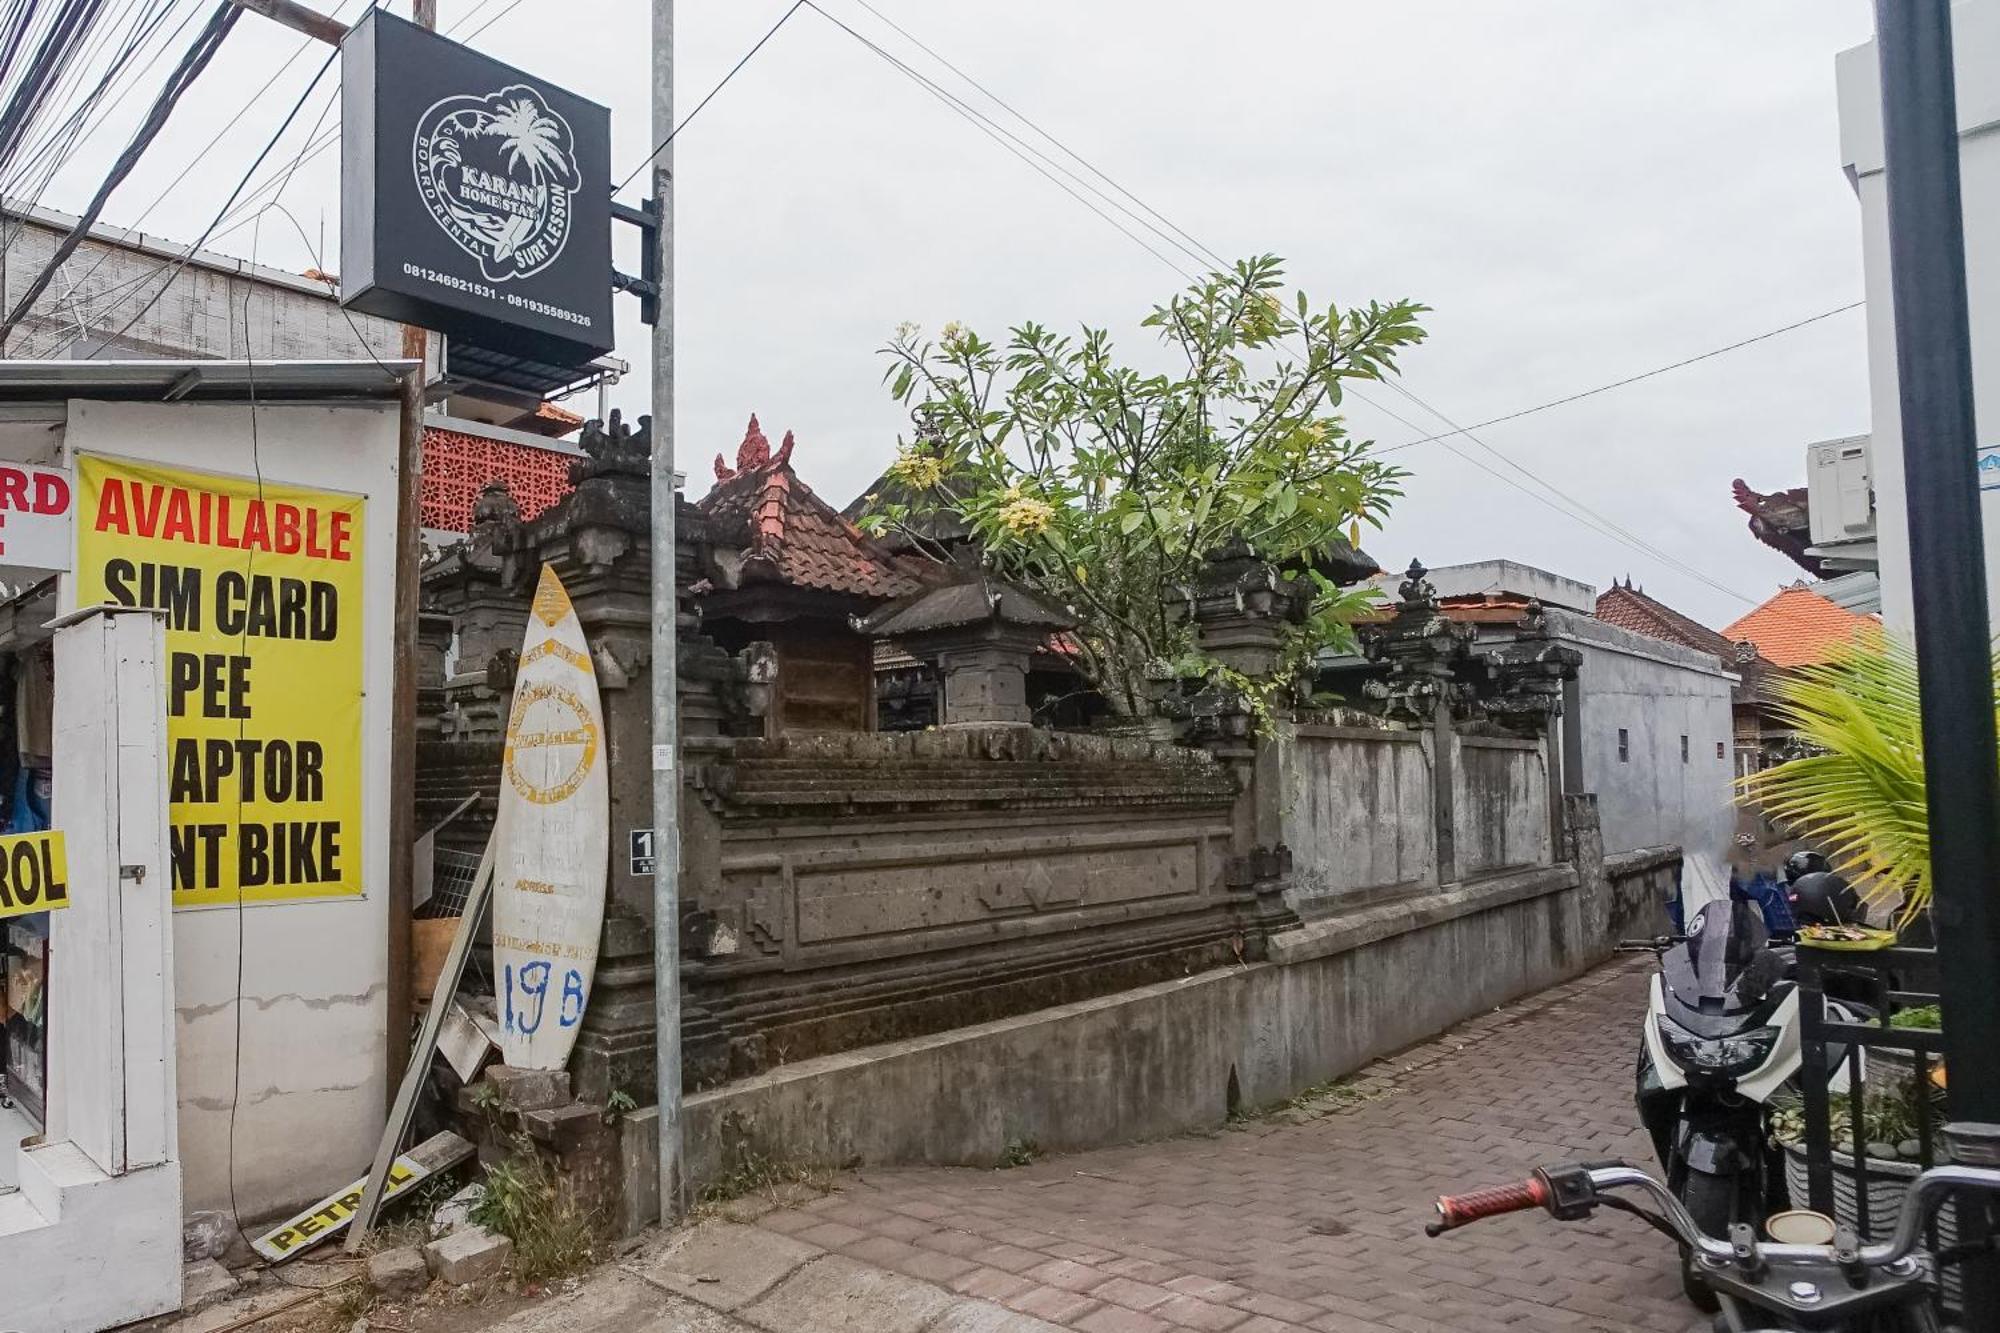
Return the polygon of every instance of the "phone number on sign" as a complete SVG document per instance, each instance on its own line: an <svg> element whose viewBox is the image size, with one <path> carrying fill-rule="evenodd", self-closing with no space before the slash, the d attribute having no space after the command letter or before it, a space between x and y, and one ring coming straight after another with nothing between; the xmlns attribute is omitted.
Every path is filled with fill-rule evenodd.
<svg viewBox="0 0 2000 1333"><path fill-rule="evenodd" d="M501 301L514 307L586 328L594 326L592 317L545 302L510 292L504 293L489 285L412 263L405 263L402 268L406 276L418 278L430 283L487 299Z"/></svg>

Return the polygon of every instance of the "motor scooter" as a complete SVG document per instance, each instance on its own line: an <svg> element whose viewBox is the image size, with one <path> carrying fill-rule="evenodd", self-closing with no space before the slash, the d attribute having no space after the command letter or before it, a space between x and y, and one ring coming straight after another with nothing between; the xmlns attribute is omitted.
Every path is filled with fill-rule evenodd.
<svg viewBox="0 0 2000 1333"><path fill-rule="evenodd" d="M1752 1224L1789 1206L1782 1157L1770 1141L1769 1117L1775 1095L1796 1083L1803 1050L1791 935L1774 937L1769 927L1772 905L1736 896L1704 905L1688 923L1685 935L1648 943L1660 953L1661 967L1651 980L1636 1074L1636 1105L1673 1195L1706 1233L1725 1236L1736 1223ZM1853 906L1816 871L1794 882L1778 921L1784 928L1838 917ZM1684 1257L1684 1288L1697 1306L1712 1312L1716 1301L1690 1250ZM1845 1092L1849 1079L1843 1051L1829 1051L1829 1093ZM1861 1007L1828 996L1828 1017L1859 1022L1867 1015Z"/></svg>

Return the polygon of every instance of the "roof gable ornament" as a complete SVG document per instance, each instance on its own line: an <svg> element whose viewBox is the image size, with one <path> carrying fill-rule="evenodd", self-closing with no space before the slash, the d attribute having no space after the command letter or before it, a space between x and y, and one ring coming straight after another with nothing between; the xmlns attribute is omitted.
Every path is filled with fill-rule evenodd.
<svg viewBox="0 0 2000 1333"><path fill-rule="evenodd" d="M768 440L761 428L757 415L753 412L749 418L744 438L738 447L736 464L733 469L726 465L723 454L717 453L714 464L716 479L720 482L726 482L745 472L763 469L773 461ZM782 457L789 459L790 433Z"/></svg>

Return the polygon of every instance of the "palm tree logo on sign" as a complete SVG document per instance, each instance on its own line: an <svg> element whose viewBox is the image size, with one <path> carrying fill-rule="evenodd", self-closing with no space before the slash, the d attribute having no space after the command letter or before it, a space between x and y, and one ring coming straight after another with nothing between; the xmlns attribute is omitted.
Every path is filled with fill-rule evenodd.
<svg viewBox="0 0 2000 1333"><path fill-rule="evenodd" d="M479 262L483 277L495 283L529 276L545 268L560 255L571 229L572 197L581 186L571 129L535 89L517 83L486 96L457 95L436 101L417 121L412 162L418 188L427 210L454 243Z"/></svg>

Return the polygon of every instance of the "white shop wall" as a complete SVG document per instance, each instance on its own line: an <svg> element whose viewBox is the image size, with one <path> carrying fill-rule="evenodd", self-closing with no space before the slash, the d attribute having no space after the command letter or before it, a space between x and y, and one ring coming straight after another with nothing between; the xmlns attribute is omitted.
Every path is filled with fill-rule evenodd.
<svg viewBox="0 0 2000 1333"><path fill-rule="evenodd" d="M1883 620L1890 629L1907 635L1913 628L1909 534L1889 248L1888 213L1877 49L1872 41L1840 53L1837 62L1842 161L1859 201L1866 288L1871 406L1871 462L1877 517ZM2000 213L2000 0L1960 0L1952 9L1966 275L1978 442L1982 451L2000 451L2000 227L1993 222ZM2000 489L1982 473L1981 505L1989 618L2000 627Z"/></svg>
<svg viewBox="0 0 2000 1333"><path fill-rule="evenodd" d="M372 1156L386 1109L387 903L397 405L259 406L254 451L248 405L167 405L73 402L64 452L114 455L206 471L280 482L369 496L363 529L362 861L365 895L335 900L186 909L174 913L180 1141L186 1209L233 1209L248 1220L282 1213L362 1174ZM241 946L241 1059L237 1058L239 938ZM60 604L74 606L74 583L65 576Z"/></svg>

